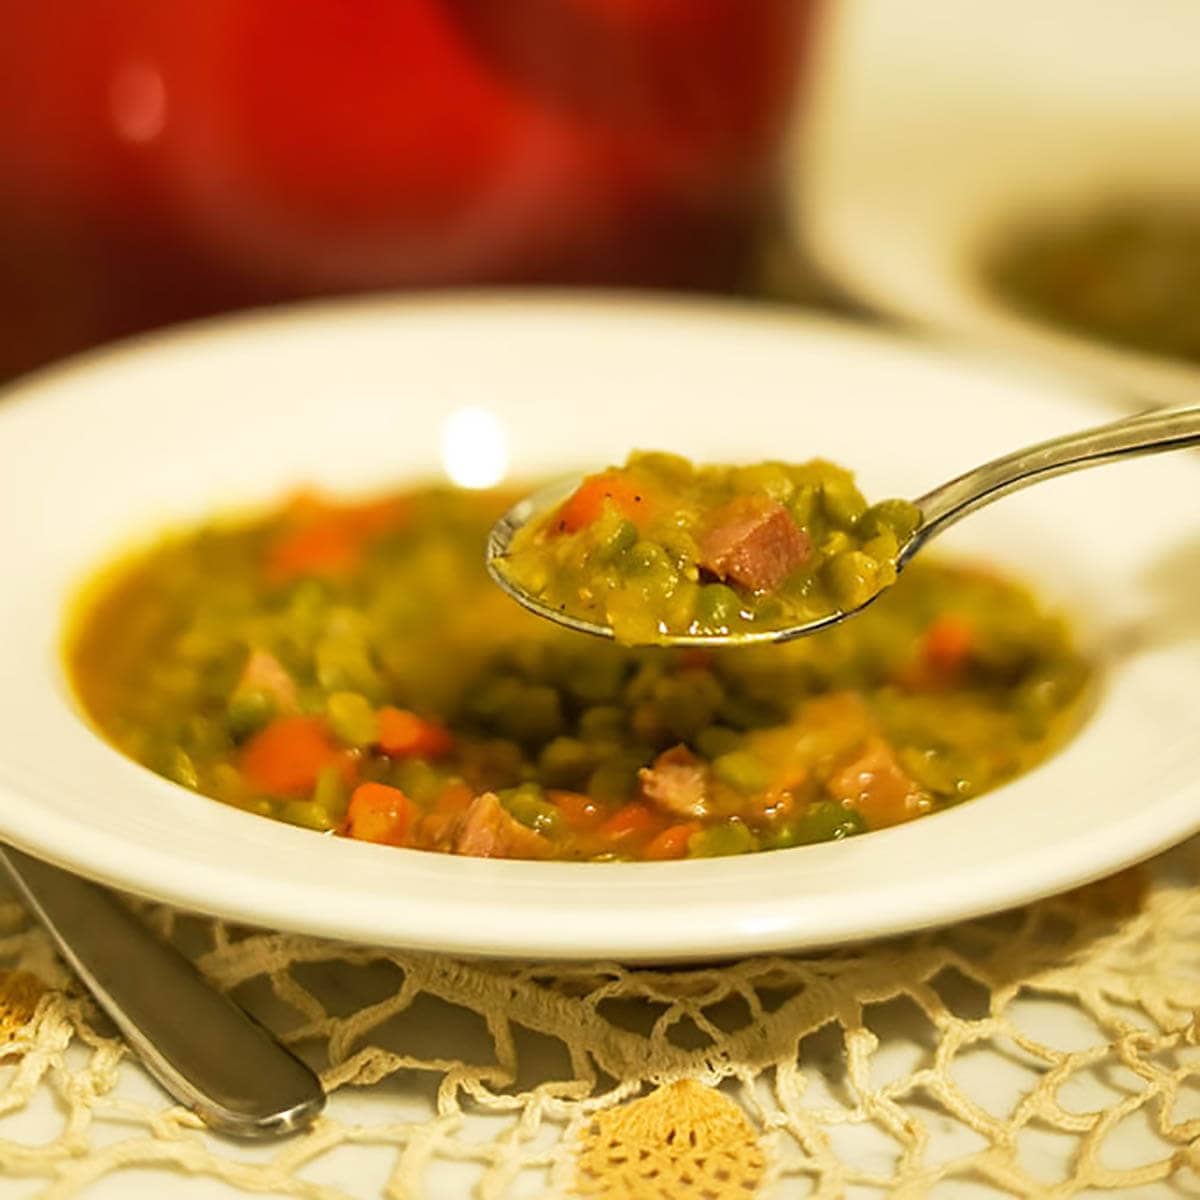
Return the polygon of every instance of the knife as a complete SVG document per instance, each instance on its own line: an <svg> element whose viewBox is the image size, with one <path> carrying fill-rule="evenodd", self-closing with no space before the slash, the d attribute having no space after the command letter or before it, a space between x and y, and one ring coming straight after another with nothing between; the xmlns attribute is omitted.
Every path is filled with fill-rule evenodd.
<svg viewBox="0 0 1200 1200"><path fill-rule="evenodd" d="M208 983L190 961L156 936L107 890L9 847L0 847L0 858L24 902L48 931L60 952L150 1072L173 1098L198 1114L211 1130L239 1137L262 1139L286 1135L304 1129L322 1110L326 1098L317 1076L247 1013Z"/></svg>

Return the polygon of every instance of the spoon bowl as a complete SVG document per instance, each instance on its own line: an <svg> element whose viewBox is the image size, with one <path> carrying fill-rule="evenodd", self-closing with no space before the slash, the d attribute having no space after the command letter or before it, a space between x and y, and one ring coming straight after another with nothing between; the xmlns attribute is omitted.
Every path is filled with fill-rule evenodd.
<svg viewBox="0 0 1200 1200"><path fill-rule="evenodd" d="M1080 469L1135 456L1163 452L1200 444L1200 405L1150 411L1036 444L980 465L913 500L921 520L898 548L895 563L897 575L930 539L964 517L1002 497L1037 482ZM504 568L514 537L526 524L555 508L575 490L581 480L577 477L555 482L516 503L492 526L485 549L487 572L503 591L536 615L578 632L614 640L613 628L549 604L516 583ZM889 589L890 583L856 607L834 610L800 623L729 633L666 633L653 644L664 646L691 647L743 646L787 641L817 633L861 612Z"/></svg>
<svg viewBox="0 0 1200 1200"><path fill-rule="evenodd" d="M506 594L533 613L569 629L614 641L615 635L611 626L570 613L544 601L515 582L504 568L513 538L529 522L556 507L575 491L582 477L574 476L548 485L517 502L495 523L489 533L485 549L486 565L490 577ZM864 609L882 594L886 587L856 608L829 612L804 623L783 627L720 633L689 633L667 634L653 644L680 647L707 647L742 646L789 641L827 628ZM901 548L905 550L916 537L915 532Z"/></svg>

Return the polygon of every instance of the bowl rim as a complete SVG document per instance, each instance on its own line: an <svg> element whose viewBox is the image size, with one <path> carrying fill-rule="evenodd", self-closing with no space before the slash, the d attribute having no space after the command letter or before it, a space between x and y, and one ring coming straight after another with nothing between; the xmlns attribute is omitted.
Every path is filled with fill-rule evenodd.
<svg viewBox="0 0 1200 1200"><path fill-rule="evenodd" d="M876 882L869 921L860 906L820 913L772 895L740 896L718 928L697 897L744 891L756 875L780 880L802 866L809 877L840 868L865 848L848 843L773 851L769 855L665 864L527 863L472 859L340 842L338 852L348 871L375 878L383 856L406 876L406 890L384 895L366 911L351 912L364 895L346 891L345 880L248 878L244 869L137 844L98 824L81 844L79 825L54 807L53 791L15 783L0 756L0 830L18 846L95 879L195 911L320 936L486 956L671 961L807 948L888 935L989 912L1087 881L1164 848L1200 826L1200 781L1176 790L1163 809L1170 819L1149 825L1142 811L1077 837L1070 855L1057 842L1029 849L1019 863L1002 860L949 871L936 897L907 878ZM0 456L17 419L38 422L40 408L77 404L79 392L149 366L174 369L197 352L211 360L240 347L325 332L336 342L338 329L399 330L410 324L493 327L499 337L535 317L541 338L605 329L733 342L753 333L785 354L824 353L837 360L866 355L897 371L934 369L964 383L976 378L1013 395L1031 381L1024 373L930 350L895 336L826 317L766 308L753 303L584 293L503 291L316 303L210 320L135 340L38 373L8 390L0 412ZM311 857L313 834L221 806L167 782L87 734L89 765L104 761L107 781L188 813L198 824L246 837L270 827L269 841L279 855ZM926 826L938 825L949 841L971 834L977 802L853 841L871 844L870 861L907 860L922 852ZM1090 396L1039 383L1044 403L1071 411L1097 411ZM513 927L514 913L528 917L551 902L572 915L572 921L552 920L533 933ZM629 886L633 893L611 908L597 906L586 894ZM442 888L437 904L411 911L415 897L425 885ZM480 906L487 895L498 896L490 914ZM634 898L654 911L639 913Z"/></svg>

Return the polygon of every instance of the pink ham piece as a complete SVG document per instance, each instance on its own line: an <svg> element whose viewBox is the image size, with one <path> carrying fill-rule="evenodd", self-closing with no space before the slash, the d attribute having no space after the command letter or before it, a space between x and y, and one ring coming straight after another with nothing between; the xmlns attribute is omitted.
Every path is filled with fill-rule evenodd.
<svg viewBox="0 0 1200 1200"><path fill-rule="evenodd" d="M494 793L486 792L476 797L463 814L454 842L454 853L482 857L540 859L548 856L549 847L542 836L519 822L506 811Z"/></svg>
<svg viewBox="0 0 1200 1200"><path fill-rule="evenodd" d="M869 828L876 829L900 823L930 810L931 799L903 769L890 745L877 735L869 738L857 756L838 770L829 780L826 786L830 795L847 807L856 810L865 820Z"/></svg>
<svg viewBox="0 0 1200 1200"><path fill-rule="evenodd" d="M720 580L734 583L755 591L768 591L776 587L810 557L811 541L782 504L761 497L746 497L733 502L722 510L701 543L699 565Z"/></svg>
<svg viewBox="0 0 1200 1200"><path fill-rule="evenodd" d="M686 746L680 745L661 753L649 768L640 768L639 775L644 796L656 806L674 815L687 818L703 817L707 813L708 791L707 767Z"/></svg>
<svg viewBox="0 0 1200 1200"><path fill-rule="evenodd" d="M297 710L297 687L291 675L273 654L259 648L252 648L235 687L235 692L256 691L263 693L273 702L278 713L287 715Z"/></svg>

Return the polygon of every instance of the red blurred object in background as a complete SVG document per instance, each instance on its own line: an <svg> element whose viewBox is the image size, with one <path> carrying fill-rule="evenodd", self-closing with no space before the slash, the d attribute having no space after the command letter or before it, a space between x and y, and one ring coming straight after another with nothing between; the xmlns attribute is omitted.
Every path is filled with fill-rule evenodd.
<svg viewBox="0 0 1200 1200"><path fill-rule="evenodd" d="M780 145L809 24L810 0L189 0L77 0L67 5L0 0L0 374L10 374L97 341L179 318L266 301L368 288L486 282L565 282L727 288L740 282L758 225L770 208Z"/></svg>

